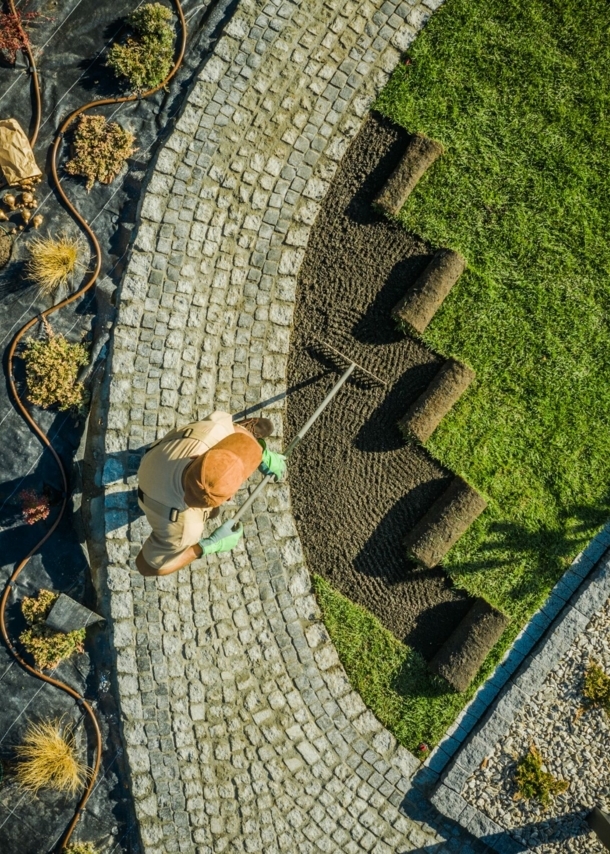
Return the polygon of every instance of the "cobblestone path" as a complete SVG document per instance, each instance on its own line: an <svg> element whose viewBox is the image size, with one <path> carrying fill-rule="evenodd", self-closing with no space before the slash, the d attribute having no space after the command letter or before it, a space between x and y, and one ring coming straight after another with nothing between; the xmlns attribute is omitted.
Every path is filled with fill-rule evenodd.
<svg viewBox="0 0 610 854"><path fill-rule="evenodd" d="M271 487L246 526L245 542L229 556L212 556L169 578L145 581L129 566L147 532L134 500L135 475L143 447L172 427L224 407L235 413L265 401L281 445L286 366L297 277L311 225L350 139L358 130L376 93L437 2L313 0L242 1L200 75L182 115L159 157L142 205L141 221L122 287L111 362L104 470L107 567L103 576L108 587L125 743L145 854L240 852L434 852L475 850L464 834L449 838L399 811L418 762L385 731L351 688L321 623L291 513L288 485Z"/></svg>

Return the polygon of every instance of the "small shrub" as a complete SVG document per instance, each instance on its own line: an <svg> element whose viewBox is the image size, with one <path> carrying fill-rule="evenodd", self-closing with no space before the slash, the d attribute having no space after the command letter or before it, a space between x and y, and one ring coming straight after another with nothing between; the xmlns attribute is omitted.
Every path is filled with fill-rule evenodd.
<svg viewBox="0 0 610 854"><path fill-rule="evenodd" d="M0 13L0 49L5 55L8 62L15 63L17 51L27 48L30 44L30 40L27 32L27 28L36 18L40 17L40 13L34 12L21 12L17 10L15 13Z"/></svg>
<svg viewBox="0 0 610 854"><path fill-rule="evenodd" d="M519 796L525 799L536 799L544 806L548 805L551 797L567 790L569 785L567 781L558 779L543 769L542 755L533 744L528 753L519 760L515 776L515 780L518 790Z"/></svg>
<svg viewBox="0 0 610 854"><path fill-rule="evenodd" d="M85 115L80 117L74 137L74 148L75 156L66 163L66 170L69 174L84 176L86 180L86 187L89 191L96 180L104 184L110 184L118 174L126 161L135 151L134 144L135 136L115 122L109 122L102 116L89 116Z"/></svg>
<svg viewBox="0 0 610 854"><path fill-rule="evenodd" d="M45 621L58 595L49 590L41 589L37 597L24 597L21 608L29 628L22 632L19 639L28 653L32 655L38 669L53 669L59 662L68 658L75 652L83 652L86 629L80 629L67 633L55 631L46 625Z"/></svg>
<svg viewBox="0 0 610 854"><path fill-rule="evenodd" d="M64 336L53 333L49 323L45 321L46 339L28 340L23 355L26 365L27 396L31 403L44 408L57 405L60 411L74 410L80 412L85 409L87 401L86 392L83 384L77 381L78 368L88 363L87 349L81 344L70 344Z"/></svg>
<svg viewBox="0 0 610 854"><path fill-rule="evenodd" d="M81 842L79 843L74 843L68 846L66 850L66 854L99 854L98 850L93 843L89 842Z"/></svg>
<svg viewBox="0 0 610 854"><path fill-rule="evenodd" d="M50 510L50 503L49 498L45 493L40 494L33 489L25 489L19 493L22 509L22 517L26 524L32 525L49 517Z"/></svg>
<svg viewBox="0 0 610 854"><path fill-rule="evenodd" d="M13 237L7 233L2 229L0 229L0 268L4 267L10 261L13 245Z"/></svg>
<svg viewBox="0 0 610 854"><path fill-rule="evenodd" d="M73 796L85 783L90 770L78 760L72 729L68 727L62 727L61 720L37 724L30 723L26 731L23 742L15 749L19 760L16 774L18 783L23 788L35 793L44 786Z"/></svg>
<svg viewBox="0 0 610 854"><path fill-rule="evenodd" d="M598 663L592 660L589 663L585 673L583 694L588 706L597 706L603 708L606 713L610 715L610 678Z"/></svg>
<svg viewBox="0 0 610 854"><path fill-rule="evenodd" d="M129 38L125 44L114 44L109 51L107 64L119 78L126 78L134 89L138 92L154 88L162 82L171 70L174 50L174 31L169 22L172 18L171 10L159 3L150 3L142 6L129 16L127 20L135 34L136 38Z"/></svg>
<svg viewBox="0 0 610 854"><path fill-rule="evenodd" d="M30 253L30 258L27 264L27 273L45 295L53 295L59 287L68 284L77 270L83 268L81 257L83 253L83 242L79 239L62 234L55 238L35 238L31 240L27 247Z"/></svg>

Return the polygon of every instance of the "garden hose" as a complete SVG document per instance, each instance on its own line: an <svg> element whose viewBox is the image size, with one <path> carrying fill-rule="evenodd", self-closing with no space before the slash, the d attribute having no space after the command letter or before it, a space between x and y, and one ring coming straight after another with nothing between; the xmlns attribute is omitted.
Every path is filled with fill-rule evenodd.
<svg viewBox="0 0 610 854"><path fill-rule="evenodd" d="M10 14L14 17L20 32L22 40L22 50L27 56L33 86L35 107L33 114L33 119L34 127L29 140L32 148L33 149L37 139L40 127L42 109L40 88L36 64L28 37L23 28L13 0L8 0Z"/></svg>
<svg viewBox="0 0 610 854"><path fill-rule="evenodd" d="M19 563L6 584L0 604L0 631L8 649L17 662L28 672L45 682L62 690L74 698L88 717L95 733L96 741L96 758L88 780L88 785L77 806L74 816L55 849L60 852L65 850L94 787L101 761L102 745L101 731L94 710L79 693L68 685L45 674L28 664L19 654L8 635L5 618L6 607L11 590L16 587L16 580L30 559L54 533L63 517L69 500L67 472L61 458L43 429L36 423L19 395L14 376L14 360L17 347L27 332L37 323L79 298L94 286L101 270L102 258L101 247L93 230L68 198L62 186L57 167L58 153L64 134L78 116L93 108L134 101L150 96L165 87L174 76L182 63L186 46L186 23L180 0L173 0L180 25L180 41L179 50L171 71L160 84L140 94L92 101L72 111L61 125L56 133L51 152L51 172L54 183L64 205L88 237L96 259L94 269L85 284L79 290L43 312L34 316L18 330L12 341L8 354L8 382L11 395L17 408L26 422L43 444L52 454L60 473L63 487L62 503L54 522L44 536ZM38 75L32 52L26 40L26 49L34 82L36 113L31 145L35 143L40 125L41 103ZM14 0L9 0L10 10L15 15Z"/></svg>

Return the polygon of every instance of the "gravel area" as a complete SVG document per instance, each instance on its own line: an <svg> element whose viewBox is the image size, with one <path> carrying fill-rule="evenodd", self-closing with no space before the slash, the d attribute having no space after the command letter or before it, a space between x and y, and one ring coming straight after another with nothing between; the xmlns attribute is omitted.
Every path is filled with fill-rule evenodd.
<svg viewBox="0 0 610 854"><path fill-rule="evenodd" d="M608 746L610 742L610 718L600 709L595 708L582 713L582 693L585 669L591 657L610 673L610 599L591 621L559 663L549 674L540 691L517 715L508 733L483 767L468 780L462 793L465 799L511 833L520 842L540 854L594 852L605 852L605 848L589 830L585 817L595 805L606 811L610 810L610 767L608 763ZM515 800L516 788L513 779L518 759L526 753L533 742L540 750L547 769L556 777L569 781L569 790L553 799L547 808L534 801Z"/></svg>

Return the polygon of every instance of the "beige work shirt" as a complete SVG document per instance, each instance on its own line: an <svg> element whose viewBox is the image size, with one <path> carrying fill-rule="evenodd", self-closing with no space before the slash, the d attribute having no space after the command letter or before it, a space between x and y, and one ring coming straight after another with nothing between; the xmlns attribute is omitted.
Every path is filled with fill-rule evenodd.
<svg viewBox="0 0 610 854"><path fill-rule="evenodd" d="M155 569L160 569L167 562L198 542L202 536L209 509L188 507L185 502L182 476L191 459L204 453L223 439L235 432L231 415L222 411L215 411L208 420L188 424L181 428L171 431L144 455L138 471L138 484L144 495L144 502L139 498L139 505L145 513L152 530L142 549L143 556L147 564ZM146 506L146 497L162 505L167 511L156 512L162 508ZM169 519L172 507L178 511L178 518L173 522ZM191 430L190 436L183 436Z"/></svg>

